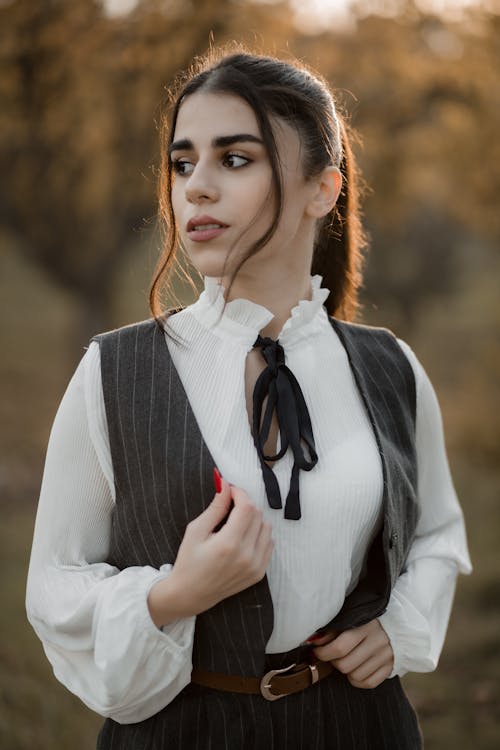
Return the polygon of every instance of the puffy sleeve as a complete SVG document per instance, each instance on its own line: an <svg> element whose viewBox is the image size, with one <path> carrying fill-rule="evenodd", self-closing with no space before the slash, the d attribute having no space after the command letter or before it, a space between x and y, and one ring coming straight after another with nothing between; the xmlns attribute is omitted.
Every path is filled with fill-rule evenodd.
<svg viewBox="0 0 500 750"><path fill-rule="evenodd" d="M94 711L122 723L138 722L154 714L170 702L190 681L192 647L195 617L179 620L159 630L150 618L147 597L152 584L169 575L173 561L166 561L159 570L149 567L131 567L120 571L107 563L114 498L114 485L100 374L99 346L92 343L73 376L58 410L50 436L35 527L28 577L26 601L28 619L41 640L56 677Z"/></svg>
<svg viewBox="0 0 500 750"><path fill-rule="evenodd" d="M449 469L445 448L441 415L435 392L425 371L408 345L399 341L414 370L417 389L416 441L418 470L418 495L421 513L415 536L404 572L396 582L386 611L379 619L390 640L394 654L394 667L391 676L401 676L410 671L423 672L432 671L437 665L444 641L454 595L456 579L459 572L469 574L472 569L467 546L463 516L454 488Z"/></svg>

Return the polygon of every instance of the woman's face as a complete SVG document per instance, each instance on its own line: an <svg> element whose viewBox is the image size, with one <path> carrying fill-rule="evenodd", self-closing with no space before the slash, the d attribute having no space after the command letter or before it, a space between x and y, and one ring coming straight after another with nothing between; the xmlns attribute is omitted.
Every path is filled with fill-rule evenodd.
<svg viewBox="0 0 500 750"><path fill-rule="evenodd" d="M272 191L272 171L253 110L244 100L232 95L200 91L188 97L180 107L171 148L171 156L173 169L172 202L177 227L182 243L195 266L203 275L221 277L228 252L233 251L225 268L226 276L253 243L265 233L272 221L275 208ZM315 219L308 215L307 208L315 185L303 177L299 136L293 128L275 118L272 122L282 169L284 186L283 211L277 231L271 240L257 255L257 264L253 268L268 272L272 263L304 264L312 250ZM245 266L246 271L255 260L251 257Z"/></svg>

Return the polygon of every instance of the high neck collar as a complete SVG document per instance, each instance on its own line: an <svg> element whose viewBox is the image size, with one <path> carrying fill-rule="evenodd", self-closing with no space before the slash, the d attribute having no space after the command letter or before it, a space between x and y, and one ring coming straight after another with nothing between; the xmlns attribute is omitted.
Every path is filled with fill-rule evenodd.
<svg viewBox="0 0 500 750"><path fill-rule="evenodd" d="M229 301L222 315L226 290L218 278L204 276L204 289L199 298L190 308L191 312L201 324L223 338L231 338L244 345L251 347L260 331L274 318L273 313L264 306L247 299L240 298ZM283 346L289 346L311 334L316 327L320 325L326 314L323 305L331 291L321 287L322 275L311 276L312 300L302 299L294 306L288 319L283 326L277 338Z"/></svg>

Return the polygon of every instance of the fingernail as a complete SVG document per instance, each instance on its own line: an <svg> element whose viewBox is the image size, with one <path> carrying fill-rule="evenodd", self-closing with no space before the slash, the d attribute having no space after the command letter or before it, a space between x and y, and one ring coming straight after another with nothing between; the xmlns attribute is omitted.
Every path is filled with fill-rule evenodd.
<svg viewBox="0 0 500 750"><path fill-rule="evenodd" d="M219 471L216 466L215 468L214 466L213 473L213 474L215 490L217 494L221 492L222 488L222 479Z"/></svg>
<svg viewBox="0 0 500 750"><path fill-rule="evenodd" d="M321 634L313 634L304 642L307 643L313 643L323 638L323 635Z"/></svg>

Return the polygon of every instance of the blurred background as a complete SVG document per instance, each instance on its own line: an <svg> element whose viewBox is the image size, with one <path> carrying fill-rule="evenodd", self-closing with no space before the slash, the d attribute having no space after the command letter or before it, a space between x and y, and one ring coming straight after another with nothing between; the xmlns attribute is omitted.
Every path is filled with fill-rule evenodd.
<svg viewBox="0 0 500 750"><path fill-rule="evenodd" d="M460 580L446 645L438 670L430 675L409 675L403 680L419 713L428 750L500 748L500 585L498 569L500 495L500 292L500 8L497 3L468 0L281 0L0 0L0 375L2 380L0 455L2 604L0 610L0 746L6 750L85 750L93 747L100 720L57 683L24 614L25 580L46 444L57 404L91 334L147 317L146 293L159 246L155 196L159 150L157 127L160 108L174 74L210 45L236 39L262 52L301 58L327 77L360 136L356 149L367 184L363 210L371 240L363 299L362 321L390 327L412 345L433 380L442 407L451 466L466 517L475 575ZM182 302L192 302L192 292L179 288Z"/></svg>

